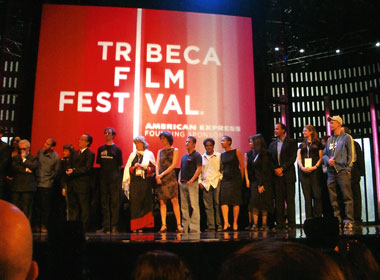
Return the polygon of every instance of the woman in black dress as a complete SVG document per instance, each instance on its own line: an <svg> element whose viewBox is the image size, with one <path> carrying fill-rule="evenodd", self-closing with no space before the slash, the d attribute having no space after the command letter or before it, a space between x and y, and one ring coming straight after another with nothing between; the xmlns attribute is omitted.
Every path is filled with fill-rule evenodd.
<svg viewBox="0 0 380 280"><path fill-rule="evenodd" d="M299 174L305 200L306 218L321 217L322 215L322 190L319 182L318 173L318 169L322 162L323 147L319 139L314 126L310 125L306 125L303 130L304 142L300 144L297 155L297 160L300 171ZM312 203L313 197L314 199L314 203Z"/></svg>
<svg viewBox="0 0 380 280"><path fill-rule="evenodd" d="M231 149L232 140L230 136L223 136L221 140L221 146L226 151L221 154L221 159L223 167L223 178L221 182L221 188L220 201L222 213L224 221L224 231L231 227L228 220L229 205L233 206L233 230L238 230L238 225L237 223L240 209L240 205L243 203L242 196L242 189L244 173L244 166L242 157L241 152L237 149Z"/></svg>
<svg viewBox="0 0 380 280"><path fill-rule="evenodd" d="M132 152L124 169L123 182L123 189L129 189L130 211L131 220L130 223L131 232L141 232L145 229L153 228L154 226L152 190L154 182L153 174L154 174L156 162L153 153L148 150L148 144L143 136L138 136L133 139L133 141L136 147L136 151Z"/></svg>
<svg viewBox="0 0 380 280"><path fill-rule="evenodd" d="M253 224L251 230L258 230L258 218L260 211L262 215L262 225L261 230L267 230L267 220L268 212L272 212L273 210L272 182L271 182L273 166L270 154L268 153L265 141L261 134L258 134L252 137L253 147L253 154L249 160L251 161L249 165L251 170L251 182L250 186L251 190L251 196L250 205L252 209Z"/></svg>

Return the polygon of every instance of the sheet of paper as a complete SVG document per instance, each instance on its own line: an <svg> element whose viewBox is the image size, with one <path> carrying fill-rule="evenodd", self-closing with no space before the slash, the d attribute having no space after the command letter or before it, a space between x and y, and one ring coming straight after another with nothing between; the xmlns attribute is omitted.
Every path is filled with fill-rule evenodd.
<svg viewBox="0 0 380 280"><path fill-rule="evenodd" d="M303 167L307 168L311 168L312 166L312 158L305 158L305 166Z"/></svg>

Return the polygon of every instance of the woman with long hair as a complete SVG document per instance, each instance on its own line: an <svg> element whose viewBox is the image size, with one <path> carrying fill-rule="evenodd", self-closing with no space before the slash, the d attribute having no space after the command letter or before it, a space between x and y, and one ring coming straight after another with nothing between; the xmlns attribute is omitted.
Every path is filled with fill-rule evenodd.
<svg viewBox="0 0 380 280"><path fill-rule="evenodd" d="M300 170L299 175L305 200L306 219L322 216L322 194L321 187L319 183L318 172L318 168L321 166L322 162L323 147L318 137L318 135L313 125L310 124L305 126L303 130L304 140L299 146L297 154L297 162Z"/></svg>
<svg viewBox="0 0 380 280"><path fill-rule="evenodd" d="M262 225L260 229L264 231L267 230L267 219L268 213L273 211L272 179L273 164L264 139L260 133L252 137L253 155L251 159L250 166L252 175L251 185L250 183L251 193L250 205L252 212L253 224L251 230L258 230L258 218L261 211L262 216Z"/></svg>

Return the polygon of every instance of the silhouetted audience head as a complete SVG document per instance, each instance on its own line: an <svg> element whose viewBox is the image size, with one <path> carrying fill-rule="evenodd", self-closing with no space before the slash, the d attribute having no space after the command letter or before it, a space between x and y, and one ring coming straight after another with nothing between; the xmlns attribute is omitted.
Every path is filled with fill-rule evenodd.
<svg viewBox="0 0 380 280"><path fill-rule="evenodd" d="M38 268L37 263L32 260L33 246L32 234L29 221L22 211L12 204L2 200L0 200L0 279L13 280L36 279L38 275Z"/></svg>
<svg viewBox="0 0 380 280"><path fill-rule="evenodd" d="M371 252L366 245L361 243L356 240L346 240L339 243L339 255L342 256L352 275L354 279L366 280L373 279L380 279L380 269L379 265Z"/></svg>
<svg viewBox="0 0 380 280"><path fill-rule="evenodd" d="M289 279L296 280L300 279L317 280L325 279L331 280L335 279L344 280L343 274L335 262L325 255L307 246L297 243L281 241L272 241L265 241L255 242L247 245L238 251L223 264L219 277L220 280L228 280L251 279L256 280Z"/></svg>
<svg viewBox="0 0 380 280"><path fill-rule="evenodd" d="M339 220L335 217L318 217L310 219L306 219L304 223L304 231L306 235L307 239L307 244L312 247L317 248L328 251L329 250L333 250L338 245L339 231Z"/></svg>
<svg viewBox="0 0 380 280"><path fill-rule="evenodd" d="M191 279L190 271L181 259L175 254L167 251L155 250L156 251L151 251L139 256L132 279L137 280L186 280Z"/></svg>

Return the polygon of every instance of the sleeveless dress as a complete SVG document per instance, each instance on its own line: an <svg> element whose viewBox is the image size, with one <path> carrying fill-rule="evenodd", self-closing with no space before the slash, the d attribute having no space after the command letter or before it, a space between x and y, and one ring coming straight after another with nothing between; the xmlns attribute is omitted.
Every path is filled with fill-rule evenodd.
<svg viewBox="0 0 380 280"><path fill-rule="evenodd" d="M161 178L162 184L158 185L157 192L159 200L166 200L174 198L178 198L178 185L177 178L174 168L170 173ZM159 158L158 160L160 165L159 170L160 175L164 171L169 168L172 163L174 152L174 147L169 149L161 149L159 154Z"/></svg>
<svg viewBox="0 0 380 280"><path fill-rule="evenodd" d="M236 149L221 153L221 159L223 167L223 178L221 184L220 205L241 205L243 201L242 196L242 190L243 182L239 166L239 162L236 153Z"/></svg>

